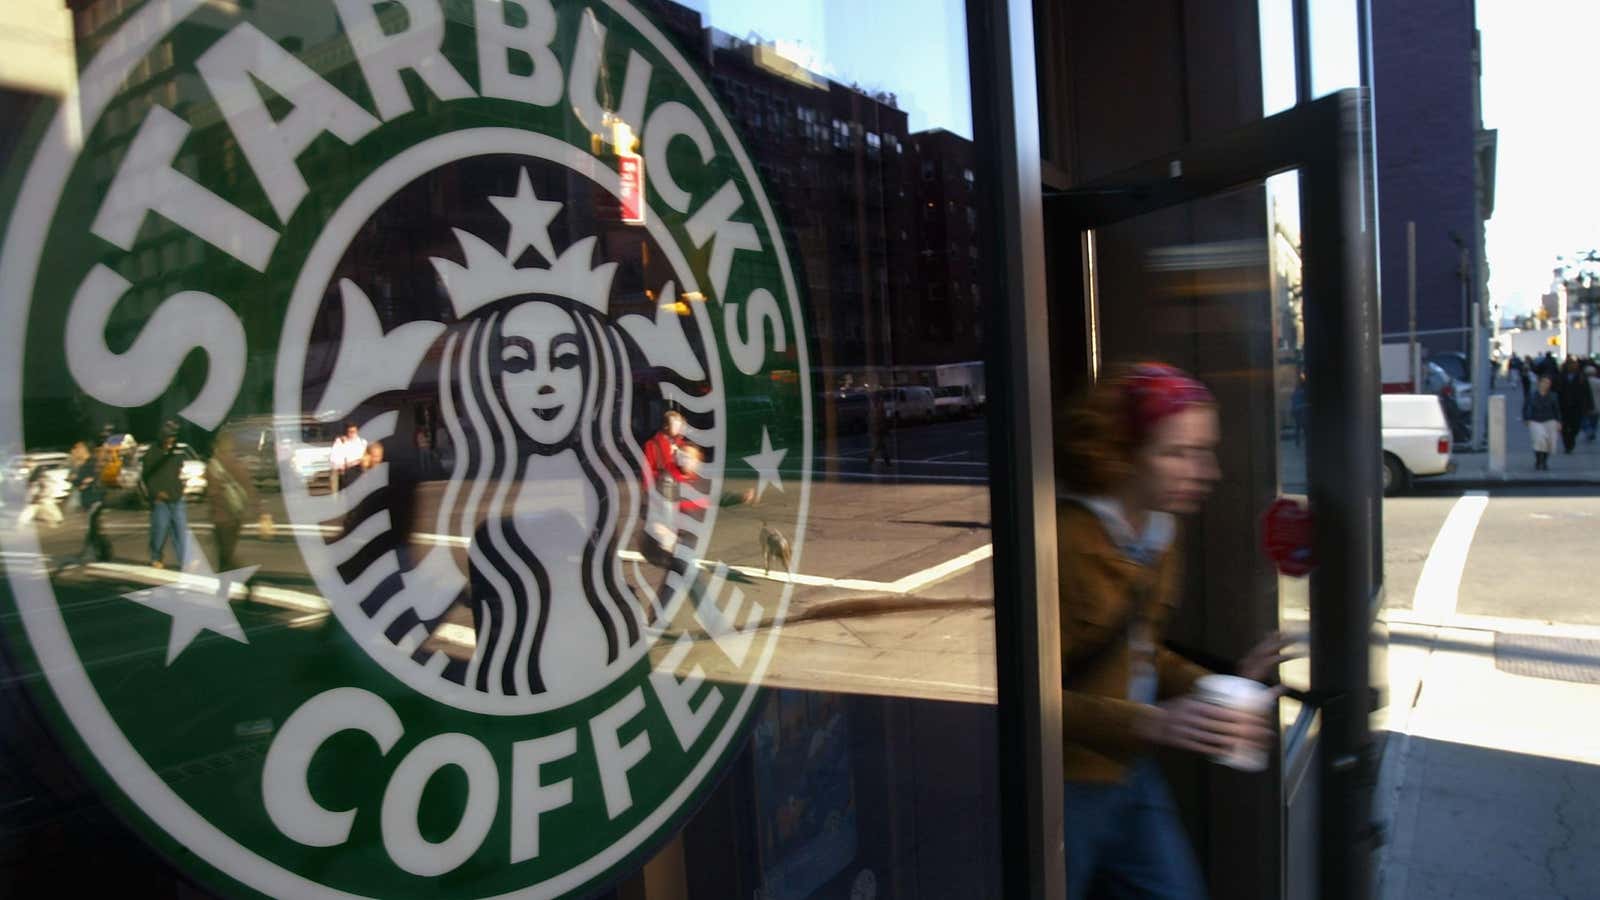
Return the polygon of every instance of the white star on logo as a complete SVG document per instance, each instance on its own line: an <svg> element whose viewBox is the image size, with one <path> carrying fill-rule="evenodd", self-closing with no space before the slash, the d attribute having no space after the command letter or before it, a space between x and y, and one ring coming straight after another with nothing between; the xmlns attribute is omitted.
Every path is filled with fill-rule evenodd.
<svg viewBox="0 0 1600 900"><path fill-rule="evenodd" d="M780 492L784 491L779 469L788 449L774 449L767 429L764 425L762 435L762 449L760 453L742 458L757 472L758 484L756 490L756 500L759 501L768 485L775 486Z"/></svg>
<svg viewBox="0 0 1600 900"><path fill-rule="evenodd" d="M180 573L177 581L171 584L127 593L124 597L170 616L172 621L166 660L168 667L204 629L242 643L248 643L248 639L234 614L229 601L232 588L250 578L260 566L253 566L214 575L204 555L190 539L191 554L197 562L193 571Z"/></svg>
<svg viewBox="0 0 1600 900"><path fill-rule="evenodd" d="M546 265L553 264L557 257L549 231L550 224L563 207L561 202L540 200L534 192L528 171L525 167L520 173L517 194L511 197L488 197L490 201L511 225L505 257L508 262L515 263L526 247L533 246L544 258Z"/></svg>

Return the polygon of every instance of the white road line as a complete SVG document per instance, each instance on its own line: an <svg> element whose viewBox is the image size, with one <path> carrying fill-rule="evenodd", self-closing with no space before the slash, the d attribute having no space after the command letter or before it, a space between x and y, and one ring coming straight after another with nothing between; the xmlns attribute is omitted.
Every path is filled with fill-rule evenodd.
<svg viewBox="0 0 1600 900"><path fill-rule="evenodd" d="M1412 607L1417 614L1436 624L1455 614L1459 596L1460 583L1475 532L1489 501L1487 492L1476 491L1467 493L1458 499L1441 527L1431 548L1414 592Z"/></svg>
<svg viewBox="0 0 1600 900"><path fill-rule="evenodd" d="M821 586L853 591L904 596L964 570L993 555L993 544L986 544L958 556L890 582L778 572L767 573L754 566L731 566L727 567L747 577L807 586ZM297 625L308 624L329 612L327 601L319 595L267 585L257 585L250 589L242 584L233 584L230 599L243 599L247 596L254 601L306 614L291 623ZM92 576L157 585L174 583L185 577L181 572L127 563L90 563L80 570ZM445 622L435 629L433 637L444 642L470 649L475 645L475 631L469 626ZM639 561L644 558L635 551L619 551L620 558ZM701 568L713 568L719 564L714 561L700 560Z"/></svg>

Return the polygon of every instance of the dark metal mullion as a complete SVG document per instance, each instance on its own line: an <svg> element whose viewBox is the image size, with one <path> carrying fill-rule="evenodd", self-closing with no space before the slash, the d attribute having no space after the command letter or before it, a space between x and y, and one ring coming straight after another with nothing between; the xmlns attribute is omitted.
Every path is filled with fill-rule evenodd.
<svg viewBox="0 0 1600 900"><path fill-rule="evenodd" d="M1314 552L1319 566L1310 578L1312 690L1331 698L1322 711L1320 875L1322 896L1361 900L1371 895L1371 849L1365 840L1371 813L1368 707L1370 602L1373 546L1366 539L1378 491L1377 388L1369 375L1376 370L1377 340L1367 235L1362 231L1359 94L1341 93L1337 127L1320 133L1301 172L1304 304L1308 401L1313 413L1308 430L1308 492L1314 516Z"/></svg>
<svg viewBox="0 0 1600 900"><path fill-rule="evenodd" d="M989 443L998 709L1002 897L1059 900L1065 896L1062 796L1062 728L1052 432L1042 204L1042 181L1032 0L974 0L967 5L973 119L984 239L982 254L987 295L986 362L989 404Z"/></svg>
<svg viewBox="0 0 1600 900"><path fill-rule="evenodd" d="M1299 106L1221 136L1185 147L1169 155L1148 160L1073 189L1048 195L1047 202L1073 204L1073 219L1099 227L1257 183L1270 175L1301 167L1306 160L1307 146L1335 131L1343 101L1342 92ZM1172 163L1180 165L1180 175L1172 176Z"/></svg>
<svg viewBox="0 0 1600 900"><path fill-rule="evenodd" d="M1292 22L1296 99L1297 104L1304 104L1311 101L1313 64L1311 44L1309 0L1292 0Z"/></svg>

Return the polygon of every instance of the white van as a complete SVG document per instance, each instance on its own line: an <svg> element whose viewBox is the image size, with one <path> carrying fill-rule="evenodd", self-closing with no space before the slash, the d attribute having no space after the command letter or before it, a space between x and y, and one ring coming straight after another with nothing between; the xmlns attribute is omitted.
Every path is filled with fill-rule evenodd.
<svg viewBox="0 0 1600 900"><path fill-rule="evenodd" d="M884 413L891 421L900 422L932 420L935 412L935 401L933 389L923 386L903 386L883 389L882 393Z"/></svg>
<svg viewBox="0 0 1600 900"><path fill-rule="evenodd" d="M1451 460L1452 434L1439 398L1428 394L1382 394L1381 399L1381 439L1383 455L1383 488L1386 496L1407 490L1413 478L1444 474L1454 469Z"/></svg>

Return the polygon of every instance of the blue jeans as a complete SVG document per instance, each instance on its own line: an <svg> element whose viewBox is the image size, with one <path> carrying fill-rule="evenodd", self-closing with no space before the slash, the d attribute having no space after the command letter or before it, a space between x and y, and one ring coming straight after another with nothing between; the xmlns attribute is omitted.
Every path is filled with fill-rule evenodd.
<svg viewBox="0 0 1600 900"><path fill-rule="evenodd" d="M149 541L151 562L161 561L164 555L165 546L170 536L175 547L178 564L181 568L186 560L187 524L185 503L181 499L170 501L153 501L151 506Z"/></svg>
<svg viewBox="0 0 1600 900"><path fill-rule="evenodd" d="M1160 900L1203 900L1206 896L1205 883L1164 780L1154 760L1142 759L1135 763L1123 782L1106 784L1068 781L1065 785L1065 840L1068 900L1095 898L1156 898Z"/></svg>

